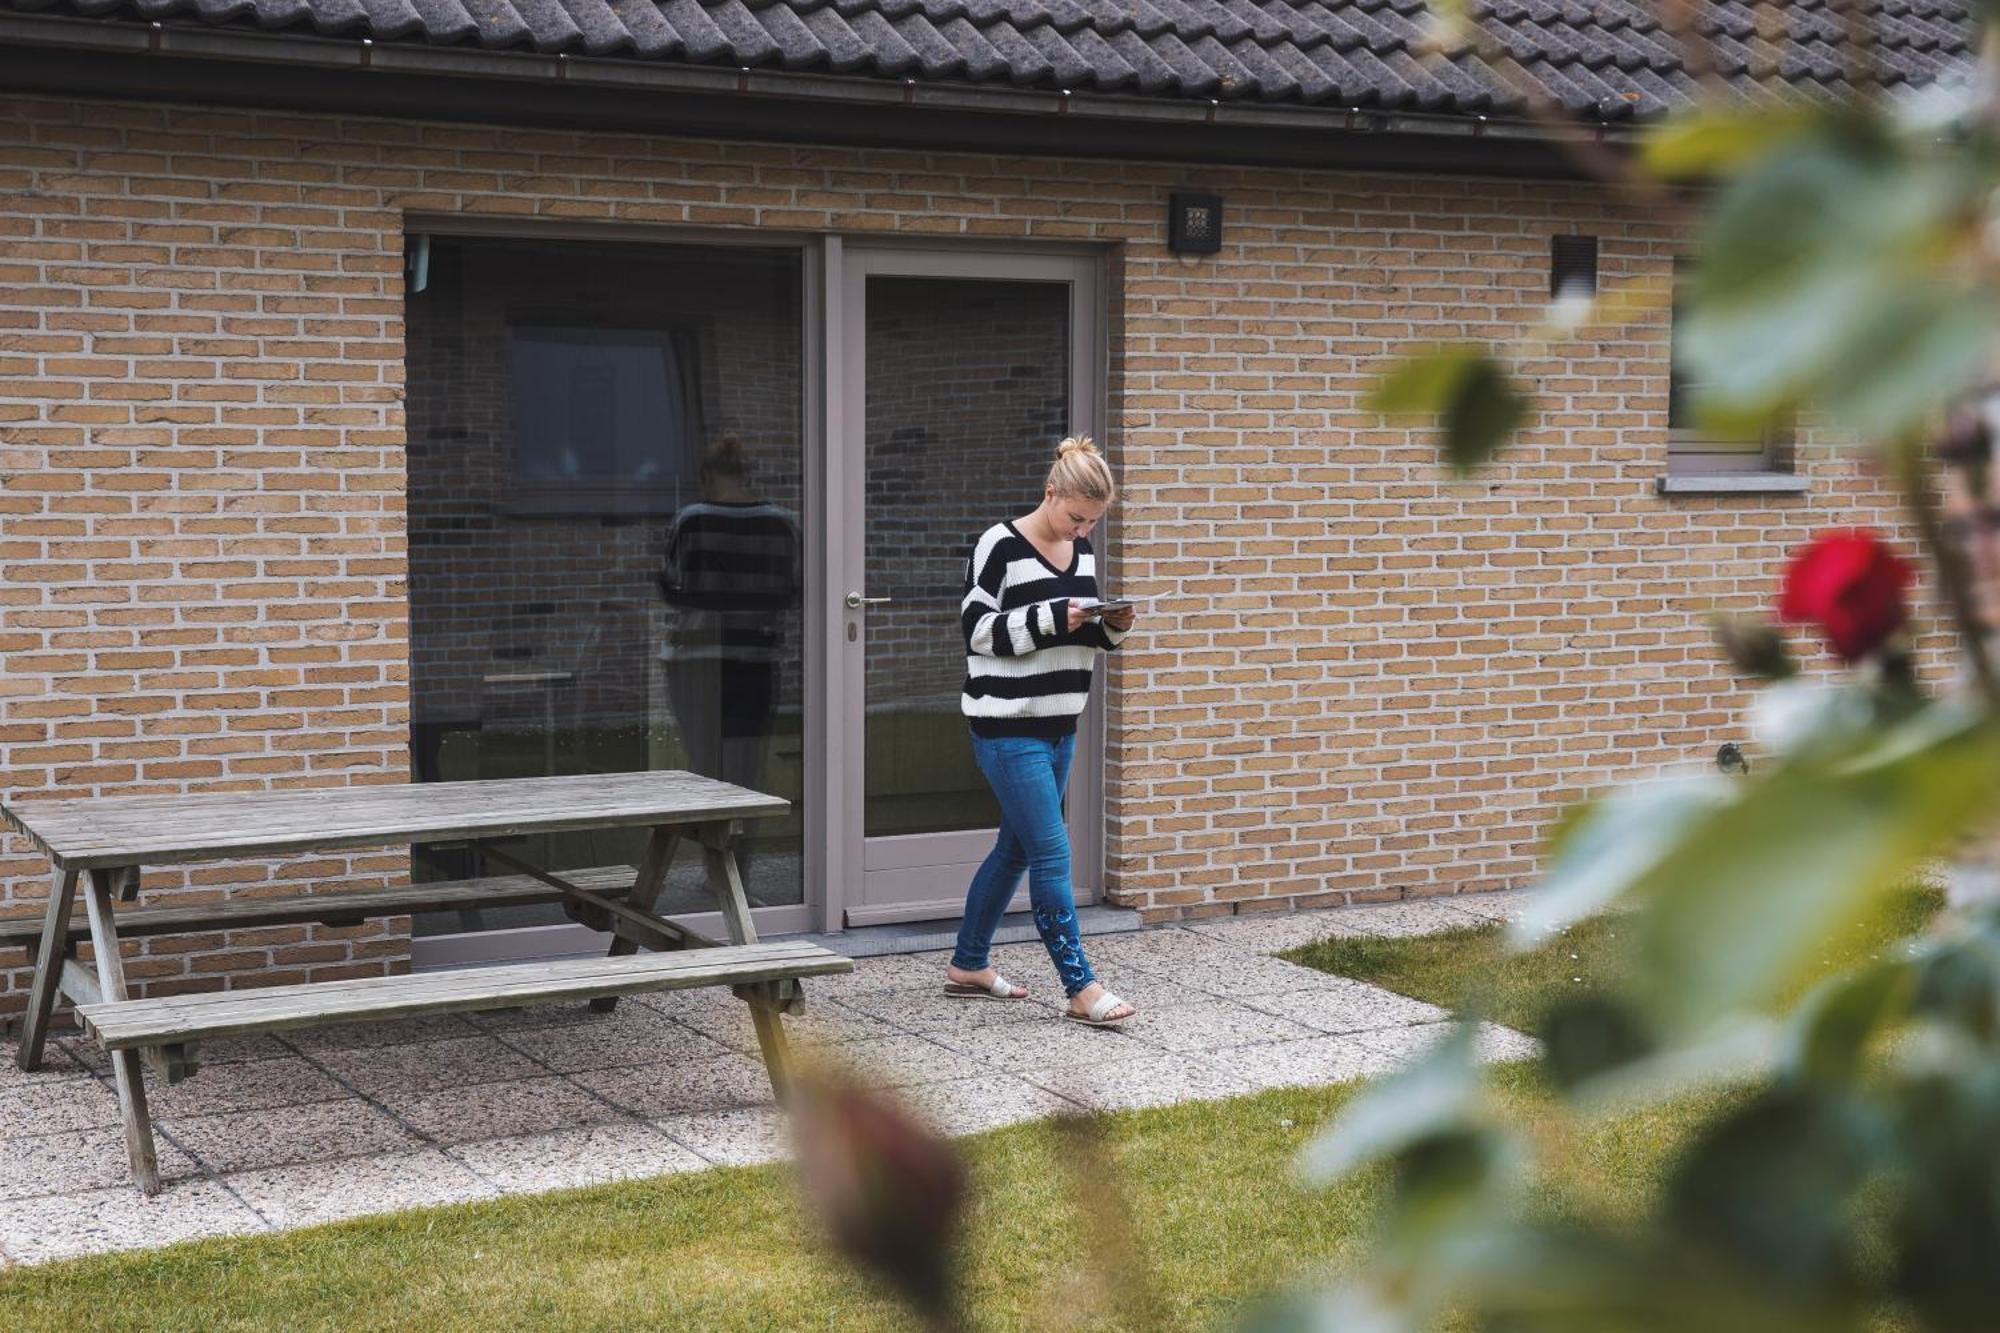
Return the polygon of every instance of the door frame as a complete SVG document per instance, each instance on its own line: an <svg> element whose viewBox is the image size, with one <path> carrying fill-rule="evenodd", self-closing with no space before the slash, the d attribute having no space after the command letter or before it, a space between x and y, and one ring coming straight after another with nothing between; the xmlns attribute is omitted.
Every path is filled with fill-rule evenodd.
<svg viewBox="0 0 2000 1333"><path fill-rule="evenodd" d="M826 765L817 770L828 787L817 803L827 818L821 930L938 917L936 908L914 904L868 906L862 901L868 840L865 835L865 639L847 641L848 625L864 626L866 612L836 604L849 589L859 590L864 571L865 524L832 522L834 514L862 515L866 501L866 451L863 395L866 281L876 275L1063 282L1070 286L1072 429L1105 439L1108 367L1106 266L1101 248L906 244L828 237L823 246L824 418L826 521L821 522L823 588L818 590L826 637L821 640L824 692L819 697ZM1104 674L1099 672L1080 728L1068 792L1074 885L1079 902L1095 901L1103 893ZM1098 558L1100 572L1112 569L1110 530L1106 525ZM881 849L896 858L894 845Z"/></svg>

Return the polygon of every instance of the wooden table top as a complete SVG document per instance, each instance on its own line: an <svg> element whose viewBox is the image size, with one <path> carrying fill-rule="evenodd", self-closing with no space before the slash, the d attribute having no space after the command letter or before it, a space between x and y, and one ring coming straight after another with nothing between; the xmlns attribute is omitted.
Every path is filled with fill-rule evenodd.
<svg viewBox="0 0 2000 1333"><path fill-rule="evenodd" d="M789 801L681 770L248 792L185 793L0 803L0 816L49 855L59 869L155 864L394 843L765 817L787 812Z"/></svg>

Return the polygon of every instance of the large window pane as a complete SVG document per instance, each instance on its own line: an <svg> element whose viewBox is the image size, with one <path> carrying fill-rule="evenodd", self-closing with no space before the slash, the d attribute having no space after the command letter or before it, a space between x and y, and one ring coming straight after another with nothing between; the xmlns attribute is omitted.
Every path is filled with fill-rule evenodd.
<svg viewBox="0 0 2000 1333"><path fill-rule="evenodd" d="M408 296L410 582L414 776L422 781L687 768L789 798L791 817L751 823L744 861L754 905L801 903L801 513L802 478L801 267L796 251L723 247L611 245L433 237L425 289ZM643 832L547 834L518 845L529 860L554 868L637 863ZM416 874L426 881L502 872L459 849L416 848ZM564 920L553 909L419 920L419 934ZM713 907L692 854L676 866L662 908L673 913Z"/></svg>

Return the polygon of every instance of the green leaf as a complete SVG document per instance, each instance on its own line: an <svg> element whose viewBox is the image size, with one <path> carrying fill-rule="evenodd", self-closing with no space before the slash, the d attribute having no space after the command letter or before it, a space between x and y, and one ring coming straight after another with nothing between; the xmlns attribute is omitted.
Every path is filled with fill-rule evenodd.
<svg viewBox="0 0 2000 1333"><path fill-rule="evenodd" d="M1550 933L1598 912L1624 895L1676 847L1686 831L1739 794L1735 786L1713 774L1698 777L1664 780L1617 792L1586 805L1560 825L1550 848L1549 870L1509 929L1509 943L1518 950L1536 947Z"/></svg>
<svg viewBox="0 0 2000 1333"><path fill-rule="evenodd" d="M1429 1309L1415 1309L1364 1279L1324 1293L1301 1293L1260 1303L1252 1308L1239 1326L1239 1333L1420 1333L1432 1323Z"/></svg>
<svg viewBox="0 0 2000 1333"><path fill-rule="evenodd" d="M1665 1218L1684 1238L1727 1255L1766 1281L1810 1291L1850 1285L1855 1244L1852 1196L1869 1172L1875 1137L1872 1120L1853 1103L1804 1086L1775 1090L1713 1124L1683 1158L1667 1191Z"/></svg>
<svg viewBox="0 0 2000 1333"><path fill-rule="evenodd" d="M1894 1288L1914 1310L1919 1328L1947 1330L1988 1329L2000 1299L2000 1267L1992 1258L2000 1249L2000 1172L1993 1167L1994 1128L2000 1124L2000 1071L1990 1059L1961 1061L1939 1076L1914 1081L1897 1090L1903 1186L1890 1230L1894 1253Z"/></svg>
<svg viewBox="0 0 2000 1333"><path fill-rule="evenodd" d="M1461 477L1489 460L1526 419L1531 403L1515 389L1506 371L1482 348L1461 344L1440 347L1405 358L1383 376L1369 402L1373 410L1388 415L1432 415L1438 417L1443 431L1443 448L1450 466Z"/></svg>
<svg viewBox="0 0 2000 1333"><path fill-rule="evenodd" d="M1608 1073L1653 1054L1656 1040L1644 1021L1630 1006L1611 995L1590 994L1563 999L1545 1017L1539 1031L1544 1047L1544 1066L1557 1088L1568 1092Z"/></svg>
<svg viewBox="0 0 2000 1333"><path fill-rule="evenodd" d="M1795 1015L1791 1050L1782 1063L1787 1072L1804 1081L1828 1084L1850 1081L1858 1075L1874 1037L1908 1011L1917 990L1917 970L1905 959L1872 965L1823 983L1804 1001Z"/></svg>
<svg viewBox="0 0 2000 1333"><path fill-rule="evenodd" d="M1968 292L1953 257L1968 202L1986 189L1976 172L1957 172L1922 151L1893 144L1867 123L1850 118L1822 120L1762 159L1720 199L1709 219L1676 348L1696 386L1696 415L1705 426L1736 434L1774 425L1798 402L1823 406L1839 426L1863 436L1900 433L1975 377L1996 328L1984 293Z"/></svg>
<svg viewBox="0 0 2000 1333"><path fill-rule="evenodd" d="M1397 1157L1394 1199L1387 1223L1391 1243L1409 1252L1423 1252L1445 1238L1499 1219L1502 1207L1520 1178L1522 1162L1518 1144L1492 1130L1462 1125L1449 1127L1408 1144Z"/></svg>
<svg viewBox="0 0 2000 1333"><path fill-rule="evenodd" d="M1370 1086L1356 1097L1323 1135L1305 1149L1300 1166L1307 1180L1318 1185L1331 1184L1363 1166L1400 1151L1422 1139L1466 1123L1480 1088L1478 1068L1472 1057L1472 1027L1461 1022L1423 1058L1401 1071Z"/></svg>
<svg viewBox="0 0 2000 1333"><path fill-rule="evenodd" d="M1949 1026L1975 1042L1989 1046L2000 1031L2000 963L1990 942L1974 938L1931 950L1913 961L1916 978L1912 1007L1916 1013Z"/></svg>
<svg viewBox="0 0 2000 1333"><path fill-rule="evenodd" d="M1830 1299L1776 1292L1732 1260L1653 1233L1636 1235L1624 1228L1562 1226L1521 1222L1487 1231L1479 1248L1460 1245L1454 1257L1460 1271L1460 1307L1485 1317L1479 1328L1547 1333L1690 1333L1826 1333L1872 1326L1871 1308L1829 1292Z"/></svg>
<svg viewBox="0 0 2000 1333"><path fill-rule="evenodd" d="M1987 810L2000 785L2000 735L1994 721L1938 704L1836 756L1802 755L1737 788L1741 795L1683 826L1675 845L1649 867L1630 891L1647 905L1633 920L1634 991L1653 1020L1669 1032L1695 1033L1729 1014L1773 999L1862 915L1870 899L1906 880L1922 859Z"/></svg>
<svg viewBox="0 0 2000 1333"><path fill-rule="evenodd" d="M1737 1017L1713 1025L1697 1039L1663 1044L1649 1055L1610 1067L1570 1089L1571 1102L1585 1113L1600 1117L1658 1104L1702 1089L1741 1084L1765 1077L1776 1060L1782 1034L1776 1021L1759 1017Z"/></svg>
<svg viewBox="0 0 2000 1333"><path fill-rule="evenodd" d="M1960 294L1940 287L1915 286L1880 302L1865 323L1855 329L1833 358L1821 400L1833 423L1860 437L1876 441L1901 435L1936 413L1939 408L1978 382L1989 364L2000 322L1989 293Z"/></svg>
<svg viewBox="0 0 2000 1333"><path fill-rule="evenodd" d="M1641 159L1652 173L1668 181L1727 175L1743 170L1803 134L1818 122L1820 114L1815 108L1800 106L1745 107L1713 103L1672 119L1644 140Z"/></svg>

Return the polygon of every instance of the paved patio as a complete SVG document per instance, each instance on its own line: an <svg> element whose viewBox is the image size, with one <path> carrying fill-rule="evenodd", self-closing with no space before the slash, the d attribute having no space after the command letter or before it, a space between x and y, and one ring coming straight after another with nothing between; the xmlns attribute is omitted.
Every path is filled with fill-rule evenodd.
<svg viewBox="0 0 2000 1333"><path fill-rule="evenodd" d="M327 1029L204 1046L202 1072L175 1088L152 1088L165 1192L149 1200L129 1184L117 1106L103 1054L82 1036L59 1037L44 1071L23 1075L0 1042L0 1265L158 1245L201 1236L278 1230L351 1216L779 1158L787 1149L744 1006L724 990L627 998L611 1016L566 1006ZM1124 1109L1380 1075L1442 1035L1446 1011L1371 986L1272 959L1271 952L1334 935L1414 935L1505 918L1520 896L1495 894L1340 910L1224 919L1088 940L1099 973L1143 1012L1120 1029L1092 1030L1057 1020L1060 997L1039 944L1000 945L995 963L1035 992L1021 1004L946 999L939 991L945 955L934 952L859 959L853 975L808 983L809 1015L786 1023L796 1043L818 1043L884 1078L949 1133L971 1133L1072 1108ZM1496 1027L1481 1036L1489 1058L1517 1058L1534 1050L1522 1034Z"/></svg>

